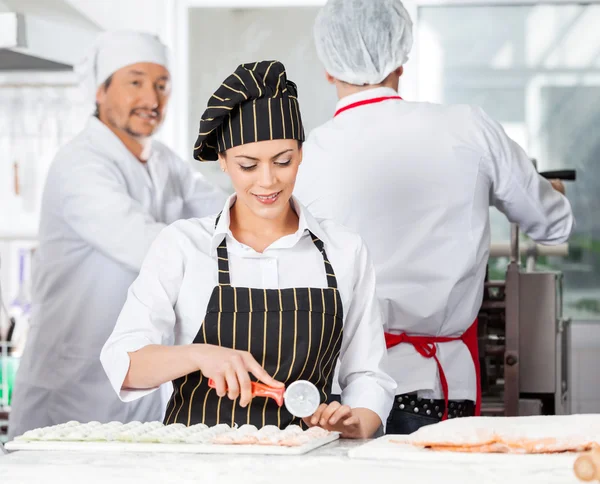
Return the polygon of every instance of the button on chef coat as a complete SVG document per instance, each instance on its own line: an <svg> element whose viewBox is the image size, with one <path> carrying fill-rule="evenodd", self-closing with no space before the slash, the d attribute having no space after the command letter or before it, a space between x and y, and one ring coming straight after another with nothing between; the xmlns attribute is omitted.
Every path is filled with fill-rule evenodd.
<svg viewBox="0 0 600 484"><path fill-rule="evenodd" d="M9 435L18 435L29 429L74 420L124 421L160 419L165 405L158 395L126 406L115 395L98 360L101 348L110 334L125 300L128 288L135 278L150 244L165 225L184 217L205 216L218 212L227 196L217 191L171 150L157 141L152 141L151 156L145 165L139 162L112 131L95 117L91 117L84 130L58 152L49 170L42 201L39 241L33 268L33 299L31 328L16 379L9 428Z"/></svg>
<svg viewBox="0 0 600 484"><path fill-rule="evenodd" d="M344 330L339 365L342 402L351 406L369 408L378 414L385 423L392 405L395 383L384 371L386 356L381 315L375 293L375 274L367 249L359 236L332 221L317 221L295 200L294 205L299 217L299 229L294 233L280 238L260 253L236 241L229 229L229 208L235 201L234 194L226 204L216 229L214 217L179 221L164 229L151 247L138 277L132 285L114 331L102 349L101 360L114 389L123 401L132 401L154 390L121 390L130 362L128 354L150 344L167 344L172 339L176 345L191 344L199 331L213 289L218 283L216 247L226 238L232 286L277 289L296 287L328 288L323 258L313 242L309 230L322 241L336 275L343 306Z"/></svg>
<svg viewBox="0 0 600 484"><path fill-rule="evenodd" d="M465 105L447 106L394 99L348 109L313 131L303 147L304 155L294 193L316 217L330 217L361 234L373 257L377 275L377 290L382 307L386 331L416 335L459 336L472 324L480 309L490 242L489 206L493 204L535 241L550 244L565 243L572 230L574 221L569 201L538 175L526 153L506 135L501 126L478 108ZM420 395L429 398L443 398L435 360L422 358L410 344L401 344L389 350L390 373L398 383L397 394L420 391ZM475 369L466 345L458 341L436 345L448 382L450 399L476 399ZM339 100L336 111L353 103L381 97L399 95L392 88L374 88Z"/></svg>

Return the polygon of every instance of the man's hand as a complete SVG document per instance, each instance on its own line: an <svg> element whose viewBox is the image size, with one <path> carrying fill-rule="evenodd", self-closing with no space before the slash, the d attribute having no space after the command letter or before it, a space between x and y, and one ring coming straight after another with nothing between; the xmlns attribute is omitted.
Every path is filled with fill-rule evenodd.
<svg viewBox="0 0 600 484"><path fill-rule="evenodd" d="M343 438L347 438L364 439L369 438L374 434L381 424L379 416L372 411L364 408L357 408L353 409L346 405L342 405L336 401L329 404L321 404L315 413L311 416L303 419L309 427L318 426L326 430L340 432Z"/></svg>
<svg viewBox="0 0 600 484"><path fill-rule="evenodd" d="M565 187L563 182L559 179L551 179L550 182L555 190L564 195L565 195Z"/></svg>

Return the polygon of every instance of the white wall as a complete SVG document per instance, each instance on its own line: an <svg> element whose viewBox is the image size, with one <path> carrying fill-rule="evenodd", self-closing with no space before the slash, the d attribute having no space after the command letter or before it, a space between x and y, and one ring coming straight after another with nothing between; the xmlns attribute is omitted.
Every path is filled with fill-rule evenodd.
<svg viewBox="0 0 600 484"><path fill-rule="evenodd" d="M67 0L71 5L89 18L104 30L132 29L154 33L164 36L168 27L165 21L165 13L170 7L170 2L165 0Z"/></svg>

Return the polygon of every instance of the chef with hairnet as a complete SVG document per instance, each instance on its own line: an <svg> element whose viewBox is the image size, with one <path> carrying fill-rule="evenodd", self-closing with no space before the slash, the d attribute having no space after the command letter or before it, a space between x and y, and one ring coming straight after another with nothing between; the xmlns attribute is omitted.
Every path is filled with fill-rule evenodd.
<svg viewBox="0 0 600 484"><path fill-rule="evenodd" d="M102 33L88 58L88 79L95 87L96 113L88 121L82 132L60 150L50 167L43 196L39 232L39 243L33 273L33 314L27 343L16 379L9 428L11 438L31 429L70 421L101 421L161 420L165 405L160 392L127 404L120 401L112 389L99 360L100 351L113 329L130 285L138 274L143 260L154 239L166 225L182 218L207 216L217 212L224 204L226 196L212 186L171 150L152 138L163 120L170 95L171 85L167 49L157 37L144 33L121 31Z"/></svg>
<svg viewBox="0 0 600 484"><path fill-rule="evenodd" d="M401 99L397 88L412 45L412 21L400 0L329 0L315 19L314 34L318 55L325 68L328 81L336 87L339 101L332 119L312 132L304 146L304 162L294 192L315 216L330 217L363 235L375 263L378 295L383 313L389 357L389 373L397 382L396 400L387 423L387 433L410 433L423 426L450 418L479 414L480 398L477 345L477 315L481 305L490 240L489 205L494 205L534 240L551 245L565 242L573 230L574 218L561 182L552 183L539 176L524 150L506 135L502 127L478 107L466 105L441 105Z"/></svg>

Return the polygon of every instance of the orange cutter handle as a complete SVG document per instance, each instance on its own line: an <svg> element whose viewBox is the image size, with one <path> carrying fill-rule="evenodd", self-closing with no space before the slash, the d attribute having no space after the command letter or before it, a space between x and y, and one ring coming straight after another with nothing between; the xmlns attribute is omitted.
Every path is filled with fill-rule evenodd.
<svg viewBox="0 0 600 484"><path fill-rule="evenodd" d="M284 404L284 395L285 389L284 387L278 388L271 387L267 385L261 383L255 382L251 382L252 390L252 397L264 397L273 398L280 407ZM213 379L209 379L208 384L209 388L216 388L216 385Z"/></svg>

